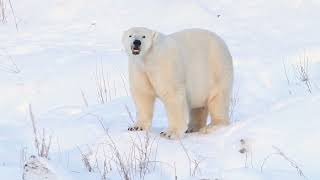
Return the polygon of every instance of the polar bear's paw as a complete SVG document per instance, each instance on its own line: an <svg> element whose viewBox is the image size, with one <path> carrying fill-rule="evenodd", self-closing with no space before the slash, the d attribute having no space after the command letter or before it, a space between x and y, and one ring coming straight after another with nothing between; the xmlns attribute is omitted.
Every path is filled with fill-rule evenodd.
<svg viewBox="0 0 320 180"><path fill-rule="evenodd" d="M187 133L192 133L197 132L201 129L200 128L194 127L188 127L188 129L184 132Z"/></svg>
<svg viewBox="0 0 320 180"><path fill-rule="evenodd" d="M183 136L183 133L177 132L179 131L172 130L168 130L166 131L162 131L160 134L160 136L168 139L178 139Z"/></svg>
<svg viewBox="0 0 320 180"><path fill-rule="evenodd" d="M128 131L140 131L149 130L150 126L150 125L151 124L140 121L136 121L138 122L135 122L132 126L128 127Z"/></svg>
<svg viewBox="0 0 320 180"><path fill-rule="evenodd" d="M133 127L128 127L128 131L141 131L145 130L143 127L139 126L131 126Z"/></svg>

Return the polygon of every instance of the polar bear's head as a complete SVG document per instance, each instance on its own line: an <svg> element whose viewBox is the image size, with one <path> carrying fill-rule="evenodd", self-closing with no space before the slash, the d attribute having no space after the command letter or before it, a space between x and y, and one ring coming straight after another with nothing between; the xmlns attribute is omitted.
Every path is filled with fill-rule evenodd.
<svg viewBox="0 0 320 180"><path fill-rule="evenodd" d="M122 42L128 55L131 56L144 56L151 48L157 38L158 33L149 29L141 27L133 27L135 28L131 28L123 33Z"/></svg>

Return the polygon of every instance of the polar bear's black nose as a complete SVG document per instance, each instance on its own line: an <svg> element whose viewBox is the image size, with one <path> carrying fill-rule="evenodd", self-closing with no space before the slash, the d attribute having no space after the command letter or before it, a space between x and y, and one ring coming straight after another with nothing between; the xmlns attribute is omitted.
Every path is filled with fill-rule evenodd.
<svg viewBox="0 0 320 180"><path fill-rule="evenodd" d="M139 40L134 40L133 43L135 46L140 46L141 45L141 41Z"/></svg>

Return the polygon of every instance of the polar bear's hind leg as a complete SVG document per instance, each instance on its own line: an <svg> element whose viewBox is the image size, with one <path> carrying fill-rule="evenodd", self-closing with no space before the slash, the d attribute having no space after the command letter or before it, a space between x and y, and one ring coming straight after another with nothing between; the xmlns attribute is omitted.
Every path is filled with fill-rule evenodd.
<svg viewBox="0 0 320 180"><path fill-rule="evenodd" d="M201 131L199 132L205 133L209 133L215 131L215 130L228 125L230 124L229 115L229 111L230 97L228 93L230 93L227 91L221 91L220 93L215 96L212 100L208 102L208 110L210 114L211 120L211 122L207 125L199 130Z"/></svg>
<svg viewBox="0 0 320 180"><path fill-rule="evenodd" d="M205 126L206 126L208 114L208 110L207 107L203 107L201 108L196 108L192 109L190 115L191 115L189 125L188 123L188 128L186 132L187 133L197 132L202 128Z"/></svg>

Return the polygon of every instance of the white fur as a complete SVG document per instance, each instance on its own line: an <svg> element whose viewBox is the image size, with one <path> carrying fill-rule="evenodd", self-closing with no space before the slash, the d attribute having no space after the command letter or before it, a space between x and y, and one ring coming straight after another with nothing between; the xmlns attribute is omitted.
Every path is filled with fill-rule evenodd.
<svg viewBox="0 0 320 180"><path fill-rule="evenodd" d="M196 131L209 132L221 126L229 124L229 102L232 89L233 75L233 71L232 58L227 47L222 39L215 34L206 30L196 29L191 29L185 30L168 35L164 35L146 28L136 27L130 29L124 33L122 40L127 53L129 57L129 76L130 88L137 110L137 121L133 126L133 130L142 129L148 130L151 126L154 102L156 97L160 98L164 104L167 112L169 125L168 129L161 134L166 137L171 138L177 138L182 136L186 130L190 132ZM132 42L137 39L142 41L141 50L140 55L133 55L131 49ZM210 124L206 125L208 112L212 119Z"/></svg>

